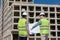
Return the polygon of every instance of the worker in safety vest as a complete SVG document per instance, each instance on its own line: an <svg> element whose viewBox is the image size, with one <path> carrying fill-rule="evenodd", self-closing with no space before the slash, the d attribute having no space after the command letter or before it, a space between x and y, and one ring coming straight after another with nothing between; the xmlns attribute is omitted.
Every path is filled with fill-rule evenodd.
<svg viewBox="0 0 60 40"><path fill-rule="evenodd" d="M40 20L35 24L31 30L32 30L39 25L40 27L40 28L41 40L48 40L49 28L49 23L50 25L49 19L48 21L45 17L44 18L45 14L44 12L41 12L39 16L40 18Z"/></svg>
<svg viewBox="0 0 60 40"><path fill-rule="evenodd" d="M27 40L27 33L28 35L27 30L26 24L27 18L27 14L25 10L26 9L22 9L23 15L22 13L22 17L23 18L19 19L18 24L18 30L19 36L19 40Z"/></svg>

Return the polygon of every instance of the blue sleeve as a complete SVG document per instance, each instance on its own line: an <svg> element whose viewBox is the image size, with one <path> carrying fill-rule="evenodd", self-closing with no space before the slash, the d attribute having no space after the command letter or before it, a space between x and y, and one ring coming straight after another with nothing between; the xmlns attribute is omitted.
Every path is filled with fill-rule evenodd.
<svg viewBox="0 0 60 40"><path fill-rule="evenodd" d="M42 22L40 20L33 26L32 30L33 29L39 25L41 25Z"/></svg>

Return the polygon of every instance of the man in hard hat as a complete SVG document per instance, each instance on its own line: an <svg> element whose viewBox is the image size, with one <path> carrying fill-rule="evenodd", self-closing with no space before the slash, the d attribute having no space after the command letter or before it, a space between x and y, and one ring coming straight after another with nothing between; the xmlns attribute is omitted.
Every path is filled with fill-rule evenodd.
<svg viewBox="0 0 60 40"><path fill-rule="evenodd" d="M22 13L22 17L23 18L19 19L18 24L18 28L19 36L19 40L27 40L27 33L28 35L27 31L26 22L27 24L26 20L27 22L27 14L25 10L26 9L22 9L23 15Z"/></svg>
<svg viewBox="0 0 60 40"><path fill-rule="evenodd" d="M44 12L41 12L39 16L40 17L40 21L39 19L38 23L35 24L31 30L32 30L39 25L40 25L40 28L41 40L48 40L49 28L49 24L50 24L49 20L48 20L43 16L45 16Z"/></svg>

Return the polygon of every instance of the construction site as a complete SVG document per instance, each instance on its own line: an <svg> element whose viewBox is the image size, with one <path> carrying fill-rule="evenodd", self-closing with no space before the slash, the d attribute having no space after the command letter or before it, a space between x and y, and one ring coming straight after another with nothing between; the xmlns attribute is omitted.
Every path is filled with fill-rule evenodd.
<svg viewBox="0 0 60 40"><path fill-rule="evenodd" d="M47 19L50 21L49 32L48 40L60 40L60 5L54 5L40 4L34 4L34 0L2 0L2 12L0 14L1 14L0 19L1 19L0 22L0 36L1 34L0 40L18 40L18 32L17 28L18 30L17 23L18 25L18 21L21 17L22 13L21 9L22 11L22 7L23 8L27 11L28 15L27 19L28 17L28 23L33 23L38 21L39 19L39 17L38 17L41 12L41 10L45 9L44 10L44 14L45 13ZM35 35L27 35L29 36L28 39L29 40L41 40L41 35L37 34Z"/></svg>

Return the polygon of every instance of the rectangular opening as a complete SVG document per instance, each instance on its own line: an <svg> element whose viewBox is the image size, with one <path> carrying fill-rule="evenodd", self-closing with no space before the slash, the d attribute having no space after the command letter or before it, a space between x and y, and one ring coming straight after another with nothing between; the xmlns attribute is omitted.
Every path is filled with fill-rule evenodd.
<svg viewBox="0 0 60 40"><path fill-rule="evenodd" d="M44 11L48 11L48 7L43 7Z"/></svg>
<svg viewBox="0 0 60 40"><path fill-rule="evenodd" d="M14 16L19 16L19 12L14 12Z"/></svg>
<svg viewBox="0 0 60 40"><path fill-rule="evenodd" d="M34 17L34 12L29 12L29 17Z"/></svg>
<svg viewBox="0 0 60 40"><path fill-rule="evenodd" d="M14 5L14 10L19 10L20 8L20 6L18 5Z"/></svg>
<svg viewBox="0 0 60 40"><path fill-rule="evenodd" d="M18 23L19 18L14 18L14 23Z"/></svg>
<svg viewBox="0 0 60 40"><path fill-rule="evenodd" d="M55 19L50 19L50 23L52 24L55 24Z"/></svg>
<svg viewBox="0 0 60 40"><path fill-rule="evenodd" d="M29 23L34 23L34 18L29 18Z"/></svg>
<svg viewBox="0 0 60 40"><path fill-rule="evenodd" d="M36 11L41 11L41 7L36 7Z"/></svg>
<svg viewBox="0 0 60 40"><path fill-rule="evenodd" d="M21 0L17 0L15 1L19 1Z"/></svg>
<svg viewBox="0 0 60 40"><path fill-rule="evenodd" d="M11 1L15 1L13 0L8 0Z"/></svg>
<svg viewBox="0 0 60 40"><path fill-rule="evenodd" d="M41 34L39 33L37 33L36 36L41 36Z"/></svg>
<svg viewBox="0 0 60 40"><path fill-rule="evenodd" d="M58 19L59 17L60 19L60 13L56 13Z"/></svg>
<svg viewBox="0 0 60 40"><path fill-rule="evenodd" d="M13 34L13 40L18 40L18 34Z"/></svg>
<svg viewBox="0 0 60 40"><path fill-rule="evenodd" d="M36 40L41 40L41 38L36 38Z"/></svg>
<svg viewBox="0 0 60 40"><path fill-rule="evenodd" d="M50 30L55 30L55 25L50 25Z"/></svg>
<svg viewBox="0 0 60 40"><path fill-rule="evenodd" d="M34 11L34 6L29 6L29 11Z"/></svg>
<svg viewBox="0 0 60 40"><path fill-rule="evenodd" d="M60 19L57 19L57 24L60 24Z"/></svg>
<svg viewBox="0 0 60 40"><path fill-rule="evenodd" d="M14 24L14 29L18 29L17 24Z"/></svg>
<svg viewBox="0 0 60 40"><path fill-rule="evenodd" d="M36 22L40 20L41 19L36 19Z"/></svg>
<svg viewBox="0 0 60 40"><path fill-rule="evenodd" d="M36 14L36 17L38 17L40 13L38 11Z"/></svg>
<svg viewBox="0 0 60 40"><path fill-rule="evenodd" d="M28 0L28 2L32 2L34 0Z"/></svg>
<svg viewBox="0 0 60 40"><path fill-rule="evenodd" d="M60 30L60 25L57 25L57 29Z"/></svg>
<svg viewBox="0 0 60 40"><path fill-rule="evenodd" d="M12 4L12 2L9 2L9 6L13 5Z"/></svg>
<svg viewBox="0 0 60 40"><path fill-rule="evenodd" d="M56 36L56 32L51 31L50 33L52 36Z"/></svg>
<svg viewBox="0 0 60 40"><path fill-rule="evenodd" d="M51 40L56 40L56 38L51 38Z"/></svg>
<svg viewBox="0 0 60 40"><path fill-rule="evenodd" d="M22 0L22 2L26 2L26 0Z"/></svg>
<svg viewBox="0 0 60 40"><path fill-rule="evenodd" d="M57 39L60 40L60 38Z"/></svg>
<svg viewBox="0 0 60 40"><path fill-rule="evenodd" d="M34 40L34 38L29 38L29 40Z"/></svg>
<svg viewBox="0 0 60 40"><path fill-rule="evenodd" d="M52 18L55 18L55 13L50 13L50 17Z"/></svg>
<svg viewBox="0 0 60 40"><path fill-rule="evenodd" d="M54 7L50 7L50 11L53 12L55 11Z"/></svg>
<svg viewBox="0 0 60 40"><path fill-rule="evenodd" d="M60 32L57 32L57 36L60 36Z"/></svg>
<svg viewBox="0 0 60 40"><path fill-rule="evenodd" d="M56 11L59 12L60 12L60 8L56 8Z"/></svg>
<svg viewBox="0 0 60 40"><path fill-rule="evenodd" d="M20 8L27 10L27 6L23 6Z"/></svg>
<svg viewBox="0 0 60 40"><path fill-rule="evenodd" d="M48 13L45 13L45 17L48 17Z"/></svg>
<svg viewBox="0 0 60 40"><path fill-rule="evenodd" d="M34 36L34 34L30 34L29 36Z"/></svg>

